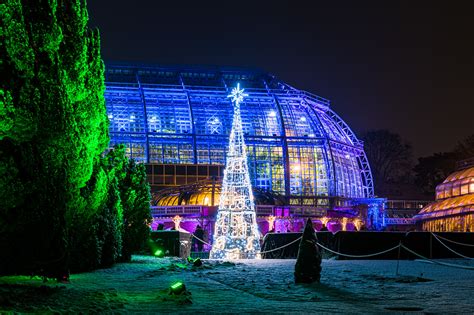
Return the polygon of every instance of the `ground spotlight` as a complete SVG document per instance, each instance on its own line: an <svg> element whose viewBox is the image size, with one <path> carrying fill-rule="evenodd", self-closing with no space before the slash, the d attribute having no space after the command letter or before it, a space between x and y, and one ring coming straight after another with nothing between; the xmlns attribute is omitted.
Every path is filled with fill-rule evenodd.
<svg viewBox="0 0 474 315"><path fill-rule="evenodd" d="M163 250L162 249L158 249L154 251L154 256L162 258L160 257L164 257L164 253L165 254Z"/></svg>
<svg viewBox="0 0 474 315"><path fill-rule="evenodd" d="M195 267L199 267L203 265L201 264L203 264L201 259L200 258L196 258L193 262L193 266Z"/></svg>
<svg viewBox="0 0 474 315"><path fill-rule="evenodd" d="M180 281L177 281L171 285L169 289L171 295L172 294L178 295L180 294L185 291L186 291L186 288L184 283Z"/></svg>
<svg viewBox="0 0 474 315"><path fill-rule="evenodd" d="M203 265L201 264L203 264L201 259L199 258L193 259L192 257L188 257L187 259L188 263L193 264L194 267L199 267Z"/></svg>

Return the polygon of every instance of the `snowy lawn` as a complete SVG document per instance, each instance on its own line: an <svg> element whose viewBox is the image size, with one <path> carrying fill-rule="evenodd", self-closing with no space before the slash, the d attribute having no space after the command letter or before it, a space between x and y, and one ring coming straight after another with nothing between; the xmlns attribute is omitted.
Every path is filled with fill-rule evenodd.
<svg viewBox="0 0 474 315"><path fill-rule="evenodd" d="M259 260L224 262L204 260L203 267L193 268L183 260L172 258L158 258L146 256L134 256L132 263L118 264L112 268L83 274L71 275L71 284L42 283L40 279L31 279L27 277L0 277L0 311L29 312L59 312L63 313L92 312L124 313L129 312L184 313L263 313L267 314L356 313L407 312L429 313L472 314L474 309L474 271L441 266L417 261L399 261L399 275L396 275L397 261L349 261L323 260L321 283L309 285L294 284L293 275L295 260ZM191 294L169 295L168 287L177 281L183 281ZM474 260L449 260L450 263L474 266Z"/></svg>

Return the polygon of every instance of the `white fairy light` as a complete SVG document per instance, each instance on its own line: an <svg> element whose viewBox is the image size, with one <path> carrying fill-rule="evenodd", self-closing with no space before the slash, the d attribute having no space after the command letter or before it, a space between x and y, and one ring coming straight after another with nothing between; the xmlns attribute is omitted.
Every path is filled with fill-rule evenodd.
<svg viewBox="0 0 474 315"><path fill-rule="evenodd" d="M258 230L254 200L250 179L248 167L246 149L240 112L240 104L245 96L244 89L240 89L240 85L237 83L237 87L232 89L231 94L227 96L232 100L234 107L234 114L231 133L229 139L229 146L227 155L221 194L220 195L219 205L214 234L214 243L210 253L210 259L247 259L260 258L260 234Z"/></svg>
<svg viewBox="0 0 474 315"><path fill-rule="evenodd" d="M236 87L232 89L231 94L230 94L226 97L231 98L232 98L231 101L233 102L235 106L239 106L241 102L242 102L244 97L248 96L248 94L243 93L244 91L244 89L240 89L240 83L238 83ZM235 116L235 111L234 114Z"/></svg>

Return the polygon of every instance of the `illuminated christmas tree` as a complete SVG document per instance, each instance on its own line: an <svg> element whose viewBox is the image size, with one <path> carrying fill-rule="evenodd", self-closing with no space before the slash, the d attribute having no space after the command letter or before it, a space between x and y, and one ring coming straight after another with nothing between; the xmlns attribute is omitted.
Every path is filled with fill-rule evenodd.
<svg viewBox="0 0 474 315"><path fill-rule="evenodd" d="M254 200L250 179L240 111L240 104L245 96L249 96L238 86L234 88L229 96L232 100L234 107L234 113L225 168L223 181L214 233L214 241L210 256L211 259L249 259L260 258L260 237L256 220L256 216Z"/></svg>

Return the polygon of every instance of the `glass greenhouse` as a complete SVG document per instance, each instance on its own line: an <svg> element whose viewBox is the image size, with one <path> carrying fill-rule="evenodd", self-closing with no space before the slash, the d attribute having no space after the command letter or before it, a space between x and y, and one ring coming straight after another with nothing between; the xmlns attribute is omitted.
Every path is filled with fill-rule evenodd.
<svg viewBox="0 0 474 315"><path fill-rule="evenodd" d="M225 165L226 148L231 127L233 110L231 102L227 97L229 90L239 82L248 94L241 106L242 121L248 149L249 166L254 187L270 190L287 197L290 204L319 206L330 204L332 196L343 199L372 198L374 193L371 172L362 144L344 121L331 109L329 100L292 87L273 76L262 72L228 68L167 67L130 66L114 65L106 68L106 104L110 124L111 146L120 143L124 143L131 158L150 164Z"/></svg>
<svg viewBox="0 0 474 315"><path fill-rule="evenodd" d="M436 200L423 208L415 217L425 231L440 232L466 232L474 230L474 160L470 160L471 165L464 169L459 170L451 174L440 184L436 188Z"/></svg>

